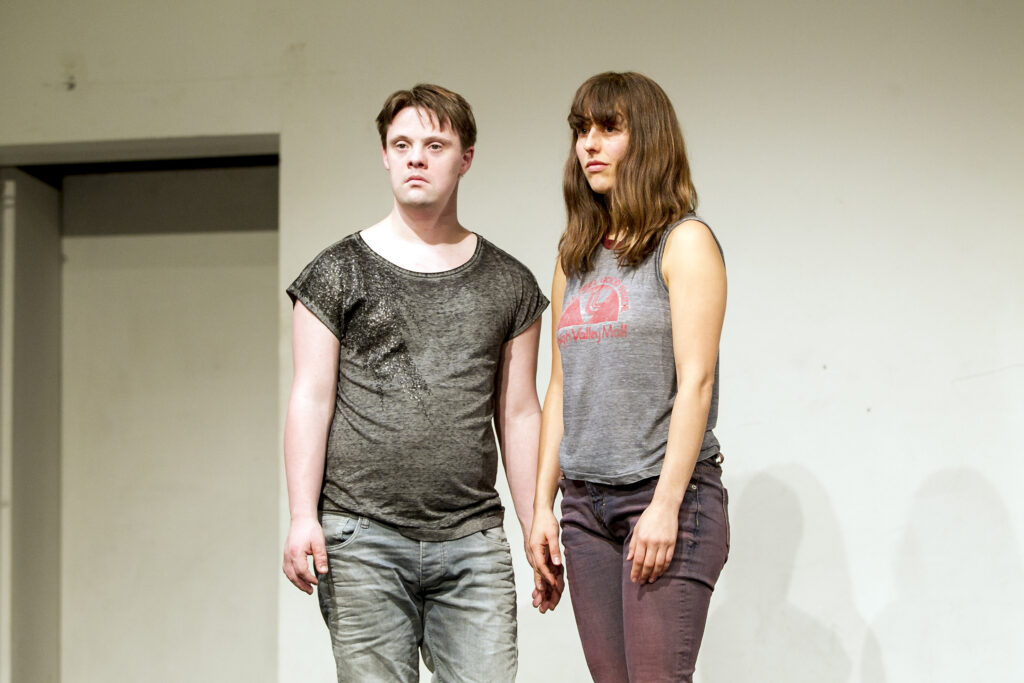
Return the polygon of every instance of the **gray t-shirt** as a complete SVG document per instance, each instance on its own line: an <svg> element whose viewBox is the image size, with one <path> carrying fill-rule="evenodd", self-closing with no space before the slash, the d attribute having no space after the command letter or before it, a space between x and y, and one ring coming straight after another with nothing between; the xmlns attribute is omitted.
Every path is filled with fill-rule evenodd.
<svg viewBox="0 0 1024 683"><path fill-rule="evenodd" d="M591 272L567 280L557 335L563 370L563 436L560 448L560 467L567 478L614 485L627 484L660 475L664 457L671 414L677 391L668 291L660 269L666 240L675 225L662 232L657 249L636 267L619 267L615 251L598 245ZM719 385L717 360L713 390L703 441L698 459L710 458L719 452L719 443L713 431L717 421Z"/></svg>
<svg viewBox="0 0 1024 683"><path fill-rule="evenodd" d="M396 528L400 533L417 540L449 540L502 524L503 509L494 487L497 468L497 451L492 426L494 389L502 345L528 328L549 304L528 268L478 235L476 251L464 265L441 273L422 273L405 270L376 254L356 232L322 251L286 290L293 301L300 300L340 341L337 398L327 446L325 474L320 501L321 509L365 516Z"/></svg>

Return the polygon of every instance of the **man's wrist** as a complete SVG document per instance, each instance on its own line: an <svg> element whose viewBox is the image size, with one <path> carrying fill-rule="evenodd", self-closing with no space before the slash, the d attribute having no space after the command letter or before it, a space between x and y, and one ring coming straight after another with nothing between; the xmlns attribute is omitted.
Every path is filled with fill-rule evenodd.
<svg viewBox="0 0 1024 683"><path fill-rule="evenodd" d="M314 521L319 523L319 517L315 509L311 511L307 510L297 511L292 511L290 514L290 519L291 523L307 521Z"/></svg>

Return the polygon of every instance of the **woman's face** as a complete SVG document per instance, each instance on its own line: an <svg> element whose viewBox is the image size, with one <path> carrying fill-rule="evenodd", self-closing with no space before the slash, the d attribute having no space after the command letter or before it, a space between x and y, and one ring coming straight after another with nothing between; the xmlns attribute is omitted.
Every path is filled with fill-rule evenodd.
<svg viewBox="0 0 1024 683"><path fill-rule="evenodd" d="M627 152L629 143L629 134L623 121L607 127L596 122L589 122L577 132L576 154L587 181L594 192L600 194L606 194L614 187L618 165Z"/></svg>

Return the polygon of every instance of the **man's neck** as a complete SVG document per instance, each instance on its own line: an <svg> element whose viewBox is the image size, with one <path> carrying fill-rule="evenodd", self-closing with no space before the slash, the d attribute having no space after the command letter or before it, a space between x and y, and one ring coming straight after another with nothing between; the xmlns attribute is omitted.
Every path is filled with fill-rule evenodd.
<svg viewBox="0 0 1024 683"><path fill-rule="evenodd" d="M396 241L431 246L449 245L457 243L465 239L469 231L459 223L456 210L447 206L440 210L435 207L414 207L404 206L396 202L390 214L379 225L379 230L388 232L390 237Z"/></svg>
<svg viewBox="0 0 1024 683"><path fill-rule="evenodd" d="M442 272L459 267L471 258L477 247L477 239L474 234L459 224L454 214L418 212L396 204L392 212L378 223L364 230L360 234L366 244L381 256L404 269L417 272Z"/></svg>

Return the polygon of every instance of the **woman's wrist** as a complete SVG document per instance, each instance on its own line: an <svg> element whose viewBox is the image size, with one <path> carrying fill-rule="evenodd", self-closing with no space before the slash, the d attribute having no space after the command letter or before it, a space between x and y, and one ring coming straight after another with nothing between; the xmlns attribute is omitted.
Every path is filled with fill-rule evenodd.
<svg viewBox="0 0 1024 683"><path fill-rule="evenodd" d="M542 516L553 515L553 501L545 505L539 500L535 502L534 509L534 520Z"/></svg>
<svg viewBox="0 0 1024 683"><path fill-rule="evenodd" d="M685 487L675 490L677 488L666 489L659 486L655 491L651 501L650 506L661 507L670 510L678 511L685 495Z"/></svg>

